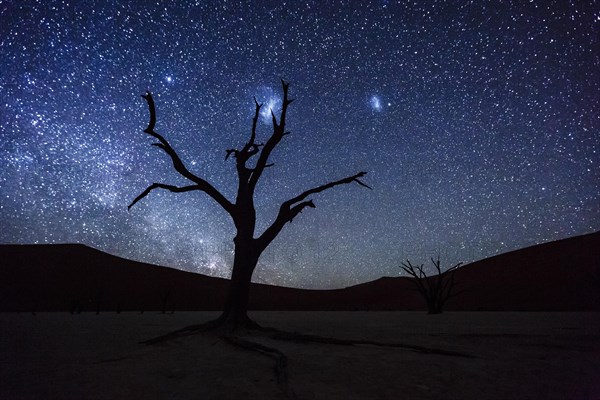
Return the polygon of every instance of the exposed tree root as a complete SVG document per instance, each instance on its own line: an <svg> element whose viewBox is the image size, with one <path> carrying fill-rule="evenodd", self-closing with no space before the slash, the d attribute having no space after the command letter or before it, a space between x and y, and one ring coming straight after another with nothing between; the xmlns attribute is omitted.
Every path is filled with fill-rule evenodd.
<svg viewBox="0 0 600 400"><path fill-rule="evenodd" d="M282 386L288 397L294 399L296 396L287 383L287 356L279 350L256 342L251 341L233 333L230 328L222 324L221 320L214 320L203 324L193 325L153 338L140 342L141 344L152 345L196 334L207 333L216 334L218 338L232 345L249 351L253 351L271 358L275 360L275 364L273 368L277 384ZM257 323L253 322L245 326L246 332L275 332L275 330L260 327Z"/></svg>
<svg viewBox="0 0 600 400"><path fill-rule="evenodd" d="M220 317L220 318L201 324L192 325L152 338L140 342L140 344L152 345L171 340L192 335L197 333L208 332L214 332L218 334L232 334L237 332L250 331L272 331L271 329L262 327L257 323L249 318L241 324L232 324Z"/></svg>
<svg viewBox="0 0 600 400"><path fill-rule="evenodd" d="M257 352L262 355L269 357L275 360L275 364L273 368L277 384L283 389L287 397L291 399L296 399L297 397L295 393L288 384L287 369L287 364L288 358L283 352L275 348L269 347L260 343L254 342L236 335L225 334L219 336L220 339L225 341L234 346L239 347L245 350Z"/></svg>
<svg viewBox="0 0 600 400"><path fill-rule="evenodd" d="M262 327L255 322L249 319L241 326L233 326L226 323L220 318L203 324L193 325L141 342L143 344L152 345L192 335L205 333L215 335L220 339L236 347L255 352L274 359L275 363L273 368L277 384L283 389L289 398L295 399L296 395L288 384L287 369L287 356L280 350L247 339L241 336L250 335L255 335L275 340L302 343L316 343L349 346L361 345L383 347L398 348L424 354L433 354L456 357L469 358L480 358L476 356L460 352L394 342L383 342L367 340L355 340L334 338L308 334L294 333L271 328Z"/></svg>
<svg viewBox="0 0 600 400"><path fill-rule="evenodd" d="M465 353L414 345L410 345L392 342L384 342L365 340L356 340L342 339L297 333L293 333L282 331L277 331L267 337L277 340L282 340L303 343L311 342L318 343L350 346L357 345L368 345L382 347L400 348L410 350L418 353L433 354L469 358L480 358L466 353Z"/></svg>
<svg viewBox="0 0 600 400"><path fill-rule="evenodd" d="M170 332L164 335L159 336L139 342L141 344L152 345L160 343L195 334L201 332L209 331L214 328L210 322L203 324L195 325L191 325L175 331Z"/></svg>
<svg viewBox="0 0 600 400"><path fill-rule="evenodd" d="M275 364L274 369L277 383L285 385L287 384L287 356L278 349L269 347L262 344L244 339L238 336L225 335L220 337L231 344L238 347L248 350L258 352L274 359L275 359Z"/></svg>
<svg viewBox="0 0 600 400"><path fill-rule="evenodd" d="M243 329L232 329L217 319L203 324L193 325L153 338L140 342L142 344L151 345L203 332L214 332L223 337L231 343L231 338L240 338L236 333L245 331L249 333L258 333L275 340L298 342L299 343L317 343L350 346L357 345L367 345L381 347L401 348L419 353L428 354L434 354L466 358L480 358L466 353L415 345L411 345L395 342L385 342L366 340L359 340L343 339L307 334L295 333L279 330L274 328L262 327L254 321L249 320L250 323L245 325Z"/></svg>

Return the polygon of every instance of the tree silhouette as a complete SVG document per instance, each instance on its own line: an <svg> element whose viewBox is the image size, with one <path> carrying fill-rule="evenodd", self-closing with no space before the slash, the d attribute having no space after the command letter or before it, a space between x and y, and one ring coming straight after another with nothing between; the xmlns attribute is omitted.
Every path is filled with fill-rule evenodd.
<svg viewBox="0 0 600 400"><path fill-rule="evenodd" d="M410 276L404 277L414 284L419 292L425 300L429 314L441 314L446 301L451 298L463 292L453 293L455 283L454 276L455 272L463 263L459 263L444 271L441 270L439 256L437 260L430 258L437 272L437 276L428 276L424 270L424 264L418 265L412 265L410 261L403 262L401 268Z"/></svg>
<svg viewBox="0 0 600 400"><path fill-rule="evenodd" d="M360 180L367 172L362 172L306 190L284 202L280 205L278 214L269 227L259 235L255 237L256 215L254 196L257 185L265 170L275 164L270 163L271 154L285 136L291 133L285 130L288 107L294 101L288 98L289 83L282 80L283 100L279 120L271 109L273 132L265 144L257 142L257 125L262 105L255 100L255 110L249 139L241 149L236 148L226 150L225 160L235 158L238 181L237 193L234 203L229 200L209 182L193 173L187 168L177 153L165 138L155 131L156 119L156 110L154 101L150 91L142 96L149 106L150 120L145 132L159 141L153 145L162 150L170 157L177 172L193 184L186 186L176 186L163 183L153 183L138 196L133 201L128 207L129 209L155 189L164 189L176 193L195 191L203 192L217 202L232 219L236 229L234 240L234 258L229 291L223 312L218 319L212 322L212 326L224 326L229 330L235 330L245 327L259 327L247 316L248 298L251 279L260 256L281 231L285 225L291 221L306 208L315 208L315 204L309 197L340 185L354 183L370 188Z"/></svg>

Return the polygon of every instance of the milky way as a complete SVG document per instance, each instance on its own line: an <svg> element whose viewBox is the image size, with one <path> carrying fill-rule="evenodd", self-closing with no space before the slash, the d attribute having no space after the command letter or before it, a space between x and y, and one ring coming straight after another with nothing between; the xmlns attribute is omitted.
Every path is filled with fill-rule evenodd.
<svg viewBox="0 0 600 400"><path fill-rule="evenodd" d="M280 203L311 187L364 170L371 191L356 185L345 185L314 196L317 209L308 209L286 227L261 259L255 281L311 288L339 287L399 273L400 261L423 262L439 253L443 264L467 262L510 250L600 229L600 119L599 4L592 1L484 1L272 2L248 3L226 2L99 1L0 1L0 243L83 243L120 256L218 276L229 276L234 228L230 219L209 197L198 192L179 194L154 192L127 212L127 205L152 182L186 184L144 131L149 113L140 94L152 90L158 109L157 131L166 136L192 171L210 181L233 201L236 169L232 160L224 161L225 150L246 143L254 109L253 96L276 111L281 105L280 77L291 82L288 127L291 132L272 155L273 162L257 191L258 231L262 231L273 219ZM271 131L268 114L260 120L259 139L265 141Z"/></svg>

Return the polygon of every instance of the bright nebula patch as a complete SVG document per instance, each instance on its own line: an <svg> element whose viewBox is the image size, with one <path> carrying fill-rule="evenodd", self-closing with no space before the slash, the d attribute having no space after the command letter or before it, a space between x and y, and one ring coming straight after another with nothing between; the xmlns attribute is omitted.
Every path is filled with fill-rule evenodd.
<svg viewBox="0 0 600 400"><path fill-rule="evenodd" d="M272 120L272 111L277 116L277 111L281 104L281 100L276 97L271 97L266 101L264 102L261 108L260 114L263 122L268 123Z"/></svg>
<svg viewBox="0 0 600 400"><path fill-rule="evenodd" d="M374 111L381 111L382 109L382 104L381 100L378 96L374 95L373 97L372 95L369 102L371 107Z"/></svg>

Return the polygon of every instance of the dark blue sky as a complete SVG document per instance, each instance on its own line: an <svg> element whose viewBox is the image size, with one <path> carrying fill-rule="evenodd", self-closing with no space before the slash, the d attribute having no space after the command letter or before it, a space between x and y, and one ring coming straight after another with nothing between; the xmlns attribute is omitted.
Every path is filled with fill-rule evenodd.
<svg viewBox="0 0 600 400"><path fill-rule="evenodd" d="M356 185L342 186L312 197L318 208L307 210L282 232L262 259L254 277L258 281L299 287L339 287L398 273L400 261L422 262L439 253L444 264L467 262L516 248L600 230L600 90L599 4L592 1L455 1L408 1L280 2L233 2L55 1L0 1L0 243L84 243L120 256L218 276L229 276L234 228L228 216L208 197L200 193L176 194L154 192L128 212L127 206L150 182L185 183L172 169L169 160L142 131L149 120L141 92L153 91L158 108L158 131L168 138L192 171L206 178L233 200L235 164L224 160L225 149L243 145L249 136L254 97L277 109L280 103L280 77L291 82L290 93L296 100L289 109L288 126L291 131L271 157L276 166L269 169L258 189L259 231L272 221L281 202L313 186L365 170L372 192ZM272 131L267 117L258 128L263 141Z"/></svg>

